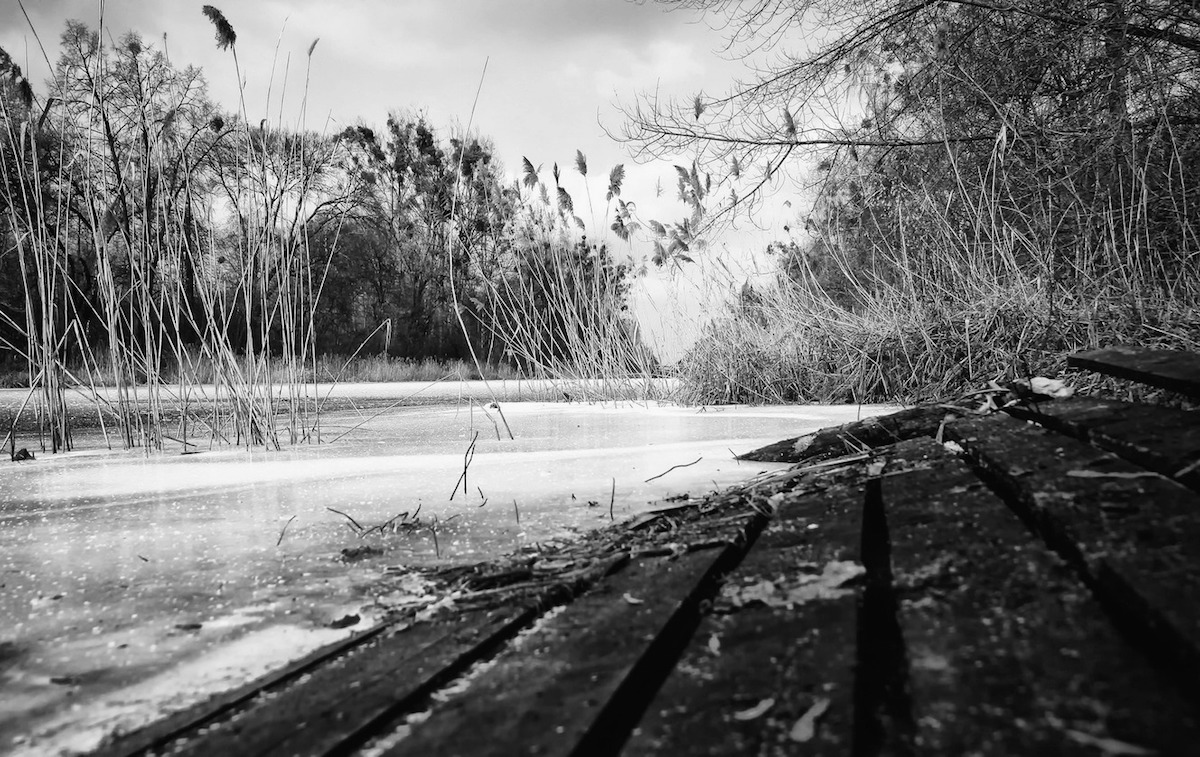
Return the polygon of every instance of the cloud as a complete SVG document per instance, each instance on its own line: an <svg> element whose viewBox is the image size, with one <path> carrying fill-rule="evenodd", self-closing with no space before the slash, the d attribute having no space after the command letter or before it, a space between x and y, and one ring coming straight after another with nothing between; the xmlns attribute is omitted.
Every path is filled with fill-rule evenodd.
<svg viewBox="0 0 1200 757"><path fill-rule="evenodd" d="M605 60L605 65L593 70L592 77L596 94L602 97L626 97L636 92L655 88L660 85L669 89L682 91L688 86L698 86L700 77L706 70L702 62L704 51L698 51L695 44L675 41L669 38L658 38L650 41L643 49L623 48Z"/></svg>
<svg viewBox="0 0 1200 757"><path fill-rule="evenodd" d="M603 197L607 171L616 163L626 163L627 179L623 199L636 201L643 216L673 221L686 213L677 200L671 161L637 166L604 131L620 132L623 116L615 106L647 91L688 98L697 91L720 92L742 71L740 63L712 55L724 38L687 12L664 12L663 4L622 0L371 0L267 0L252 3L209 0L223 11L238 33L237 49L248 114L252 122L266 116L289 126L297 125L300 102L307 101L306 129L335 131L360 119L381 127L389 111L424 112L440 134L467 121L484 66L488 62L473 126L494 140L500 161L515 175L523 155L537 163L570 167L576 148L587 154L594 173L593 197ZM166 31L171 59L178 66L193 64L202 67L213 99L228 110L240 110L239 84L231 53L216 49L212 27L200 12L200 3L124 0L105 4L105 25L114 38L133 28L158 47ZM58 37L68 17L96 26L96 0L41 0L24 3L52 61L58 57ZM16 3L0 1L0 43L22 65L42 58ZM44 64L29 71L38 90L49 74ZM586 197L571 170L564 171L571 193ZM320 38L307 71L309 44ZM655 198L655 181L663 183L663 197Z"/></svg>
<svg viewBox="0 0 1200 757"><path fill-rule="evenodd" d="M602 42L620 46L637 45L668 33L680 26L681 17L671 17L658 6L606 0L572 0L568 2L547 2L543 0L473 0L461 4L461 16L468 19L465 24L486 35L503 38L511 44L531 49L575 50L582 44ZM426 0L437 4L441 0Z"/></svg>

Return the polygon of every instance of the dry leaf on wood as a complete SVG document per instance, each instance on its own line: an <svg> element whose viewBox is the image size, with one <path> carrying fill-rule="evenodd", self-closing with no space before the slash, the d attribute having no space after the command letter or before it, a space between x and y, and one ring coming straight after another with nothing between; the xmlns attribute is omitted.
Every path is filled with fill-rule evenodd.
<svg viewBox="0 0 1200 757"><path fill-rule="evenodd" d="M748 721L756 719L766 713L775 703L774 698L767 698L762 700L756 705L750 708L736 712L733 715L734 719L740 721Z"/></svg>
<svg viewBox="0 0 1200 757"><path fill-rule="evenodd" d="M793 726L789 735L793 741L806 742L812 739L816 730L816 722L827 710L830 704L830 699L825 697L818 697L805 713L801 716Z"/></svg>

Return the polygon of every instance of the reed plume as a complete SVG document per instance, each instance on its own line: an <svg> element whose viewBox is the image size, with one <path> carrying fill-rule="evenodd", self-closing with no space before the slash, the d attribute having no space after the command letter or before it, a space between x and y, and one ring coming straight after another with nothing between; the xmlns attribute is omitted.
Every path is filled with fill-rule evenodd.
<svg viewBox="0 0 1200 757"><path fill-rule="evenodd" d="M235 46L237 34L230 23L229 23L220 10L211 5L204 5L202 9L203 13L207 16L214 26L216 31L216 39L218 48L225 49Z"/></svg>

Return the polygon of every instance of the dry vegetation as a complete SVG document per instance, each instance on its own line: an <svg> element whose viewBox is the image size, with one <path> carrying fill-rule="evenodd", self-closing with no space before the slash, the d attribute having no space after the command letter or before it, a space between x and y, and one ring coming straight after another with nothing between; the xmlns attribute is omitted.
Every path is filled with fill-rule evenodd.
<svg viewBox="0 0 1200 757"><path fill-rule="evenodd" d="M1200 346L1200 94L1193 61L1200 48L1200 15L1194 3L1170 0L941 3L823 0L738 4L715 0L663 0L725 17L735 51L784 53L726 93L670 102L649 95L628 108L627 140L650 157L697 149L702 169L724 179L742 174L752 193L714 207L716 218L786 178L809 182L814 201L786 242L771 245L781 272L774 285L742 288L726 316L715 320L681 367L690 399L702 401L912 401L947 396L998 377L1062 373L1067 352L1118 342L1196 350ZM822 19L823 35L804 46L814 18Z"/></svg>
<svg viewBox="0 0 1200 757"><path fill-rule="evenodd" d="M257 118L244 101L230 114L209 103L198 70L178 69L134 34L114 38L69 23L51 91L39 98L7 54L0 58L4 247L0 258L0 340L51 450L71 446L65 391L89 391L127 446L161 447L166 418L182 419L183 432L217 443L278 445L310 439L320 417L314 382L523 376L556 380L566 394L590 399L658 396L654 377L675 369L687 400L698 402L912 401L945 397L1003 375L1060 374L1067 351L1121 342L1200 348L1200 237L1198 223L1200 95L1193 62L1200 45L1200 15L1180 0L987 4L816 1L733 4L720 0L664 0L725 16L736 48L755 54L783 47L786 55L728 93L672 101L649 95L629 107L626 138L644 157L671 159L686 217L671 225L641 218L622 195L624 168L591 178L582 152L573 163L587 198L568 194L556 163L547 176L526 158L520 180L506 181L489 142L467 129L443 141L421 117L393 115L379 132L360 125L331 136ZM813 205L770 250L780 271L771 285L745 285L676 368L659 366L627 308L639 261L686 267L727 218L755 209L756 199L786 179L809 183ZM243 77L233 27L215 7L203 9ZM816 13L827 33L810 47L786 47L807 35ZM600 229L591 187L606 180Z"/></svg>
<svg viewBox="0 0 1200 757"><path fill-rule="evenodd" d="M693 400L747 402L829 401L833 402L918 401L950 397L999 377L1061 376L1070 352L1110 344L1139 344L1176 349L1200 350L1200 274L1195 257L1165 263L1154 252L1154 237L1141 221L1150 210L1143 206L1097 220L1111 225L1090 249L1064 250L1022 232L1034 226L1031 219L998 221L1003 198L983 197L970 215L948 215L925 197L923 226L902 224L888 233L899 245L871 247L866 255L830 244L818 258L796 247L780 249L784 271L773 286L742 291L727 317L716 320L683 363L687 396ZM1181 217L1180 235L1196 240L1196 219Z"/></svg>
<svg viewBox="0 0 1200 757"><path fill-rule="evenodd" d="M602 245L589 244L555 166L553 198L537 178L505 186L489 142L466 131L443 142L422 118L393 115L380 133L361 125L331 136L307 132L305 125L259 120L244 99L231 114L210 103L198 69L179 69L134 33L119 37L71 21L63 34L51 92L39 97L8 54L0 53L0 159L4 248L0 253L0 362L7 365L5 383L29 388L22 409L37 418L41 437L52 451L71 448L71 416L64 398L69 391L87 394L123 445L160 449L167 433L217 444L276 446L316 439L321 402L315 382L466 379L517 376L555 380L580 397L645 397L656 386L647 380L655 366L625 308L629 271ZM232 56L239 79L259 72L244 71L233 26L216 7L204 6L219 46ZM614 169L608 200L621 193ZM265 111L284 113L269 94ZM587 165L580 154L577 169L586 179Z"/></svg>

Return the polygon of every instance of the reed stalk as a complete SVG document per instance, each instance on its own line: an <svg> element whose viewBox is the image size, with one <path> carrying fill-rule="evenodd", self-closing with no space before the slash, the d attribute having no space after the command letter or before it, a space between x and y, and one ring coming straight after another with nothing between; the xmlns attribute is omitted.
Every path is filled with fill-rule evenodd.
<svg viewBox="0 0 1200 757"><path fill-rule="evenodd" d="M187 449L189 435L206 429L210 443L277 446L309 440L320 411L314 387L302 384L306 376L317 379L313 318L321 284L311 277L305 220L316 187L305 150L317 138L302 132L293 139L281 125L251 127L243 91L240 100L241 119L215 128L208 152L229 148L229 173L221 178L239 231L229 253L237 259L235 282L221 281L212 268L215 251L229 242L216 236L219 219L192 217L200 187L213 182L187 148L202 143L203 124L190 126L175 114L186 104L187 90L140 91L133 103L115 101L114 87L122 73L108 70L103 16L94 38L83 32L75 68L66 70L39 117L35 108L16 113L10 98L0 98L4 118L6 210L24 285L23 349L45 446L54 451L71 448L70 416L64 394L69 387L89 394L104 426L113 423L124 446L162 449L164 437L178 437ZM110 49L138 70L137 87L148 86L162 64L131 36ZM87 298L70 275L72 249L94 261L94 296ZM223 45L231 48L240 84L241 74L232 27L211 5L205 7ZM43 137L59 151L53 186L44 186L38 139ZM68 382L69 364L83 361L84 383ZM231 342L235 317L241 320L242 343ZM83 223L67 216L71 206L86 210ZM208 237L187 236L200 222L207 225ZM83 317L100 326L99 335L80 326ZM193 291L186 289L185 271L193 272ZM68 96L67 86L75 86L81 96ZM69 169L90 180L76 181ZM96 360L99 345L106 359Z"/></svg>

